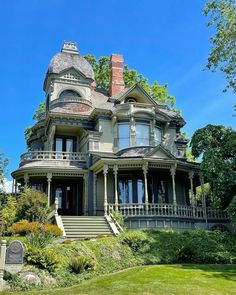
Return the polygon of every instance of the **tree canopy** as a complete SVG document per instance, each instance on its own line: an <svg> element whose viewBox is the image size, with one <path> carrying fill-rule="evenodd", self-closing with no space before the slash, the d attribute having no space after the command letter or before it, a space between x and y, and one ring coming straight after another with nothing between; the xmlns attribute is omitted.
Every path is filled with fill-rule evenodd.
<svg viewBox="0 0 236 295"><path fill-rule="evenodd" d="M210 125L209 125L197 130L193 135L190 145L192 148L192 153L194 157L202 157L202 161L200 165L201 170L209 183L211 188L212 194L219 205L224 208L228 206L233 196L236 195L236 185L235 181L236 177L236 133L233 129L225 127L221 125Z"/></svg>
<svg viewBox="0 0 236 295"><path fill-rule="evenodd" d="M206 2L203 12L204 15L209 17L208 26L214 27L215 31L215 35L210 38L210 41L212 46L210 52L208 56L208 61L206 67L212 71L218 69L224 73L226 77L227 83L226 89L230 88L236 93L236 4L235 0L212 0Z"/></svg>
<svg viewBox="0 0 236 295"><path fill-rule="evenodd" d="M7 166L8 162L8 161L2 152L0 152L0 184L4 183L3 182L5 167Z"/></svg>

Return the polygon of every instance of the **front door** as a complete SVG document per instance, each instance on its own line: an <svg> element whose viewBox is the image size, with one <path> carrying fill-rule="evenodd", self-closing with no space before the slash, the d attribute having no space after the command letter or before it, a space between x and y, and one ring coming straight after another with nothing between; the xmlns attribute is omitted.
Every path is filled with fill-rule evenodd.
<svg viewBox="0 0 236 295"><path fill-rule="evenodd" d="M53 183L53 197L58 199L58 214L61 215L82 215L83 192L83 180L84 179L80 178L74 181L72 180L66 181L68 180L54 180Z"/></svg>
<svg viewBox="0 0 236 295"><path fill-rule="evenodd" d="M73 190L74 190L72 185L59 185L55 187L55 197L58 198L58 214L61 215L71 215L73 212L73 201L74 203L73 196Z"/></svg>

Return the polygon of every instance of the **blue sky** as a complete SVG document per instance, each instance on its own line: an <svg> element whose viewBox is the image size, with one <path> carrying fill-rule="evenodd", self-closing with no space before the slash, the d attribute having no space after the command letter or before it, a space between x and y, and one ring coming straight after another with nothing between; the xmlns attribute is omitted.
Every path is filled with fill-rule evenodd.
<svg viewBox="0 0 236 295"><path fill-rule="evenodd" d="M20 154L26 150L24 138L24 128L32 123L32 113L37 106L44 98L42 87L44 77L51 57L60 50L63 40L76 41L81 54L91 53L97 56L118 53L123 54L125 61L128 65L149 78L150 83L155 79L160 83L167 83L170 94L175 96L177 108L181 109L187 123L184 129L190 137L195 130L208 124L221 124L235 128L236 124L236 119L233 115L233 105L236 101L235 96L232 92L222 93L225 83L222 73L213 73L203 70L210 47L208 39L214 32L206 26L207 19L201 13L204 4L203 0L151 0L127 1L102 0L96 1L82 0L78 1L62 0L12 0L10 1L1 1L0 20L0 34L1 38L0 51L1 64L0 129L0 148L9 159L8 172L7 178L10 178L10 172L17 167Z"/></svg>

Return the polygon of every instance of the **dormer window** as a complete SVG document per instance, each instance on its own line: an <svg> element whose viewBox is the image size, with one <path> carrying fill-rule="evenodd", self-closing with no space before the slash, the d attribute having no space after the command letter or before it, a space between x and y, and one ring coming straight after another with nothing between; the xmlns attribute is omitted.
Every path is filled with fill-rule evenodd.
<svg viewBox="0 0 236 295"><path fill-rule="evenodd" d="M127 103L135 103L136 101L137 100L133 97L127 97L125 101Z"/></svg>
<svg viewBox="0 0 236 295"><path fill-rule="evenodd" d="M78 98L82 96L77 92L73 90L67 90L63 91L60 95L59 98L64 98L62 99L69 98Z"/></svg>

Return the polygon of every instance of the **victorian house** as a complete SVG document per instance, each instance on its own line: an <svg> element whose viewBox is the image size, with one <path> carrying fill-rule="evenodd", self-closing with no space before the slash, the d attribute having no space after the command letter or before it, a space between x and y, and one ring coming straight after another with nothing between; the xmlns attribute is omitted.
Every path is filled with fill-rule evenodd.
<svg viewBox="0 0 236 295"><path fill-rule="evenodd" d="M128 88L124 88L123 75L123 57L113 53L110 58L110 85L108 90L97 88L92 67L78 52L76 43L65 41L60 51L50 60L43 86L45 94L46 110L32 129L28 142L29 150L21 156L19 168L12 173L15 182L30 186L47 194L49 206L53 208L52 215L67 237L82 237L113 233L117 234L120 228L113 216L117 210L124 216L126 228L164 228L183 229L199 227L210 227L216 224L228 222L222 212L206 207L204 192L200 201L195 199L195 187L203 184L204 180L199 173L199 164L187 162L185 153L187 141L181 133L181 129L185 124L184 119L176 112L171 110L159 101L153 99L138 83Z"/></svg>

